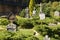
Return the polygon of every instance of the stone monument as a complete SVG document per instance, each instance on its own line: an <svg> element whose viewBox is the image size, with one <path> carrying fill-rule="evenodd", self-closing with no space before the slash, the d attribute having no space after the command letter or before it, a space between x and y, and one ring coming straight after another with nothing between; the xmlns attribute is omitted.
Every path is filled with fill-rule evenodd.
<svg viewBox="0 0 60 40"><path fill-rule="evenodd" d="M43 13L41 13L39 14L40 20L44 20L45 18L45 14Z"/></svg>
<svg viewBox="0 0 60 40"><path fill-rule="evenodd" d="M40 20L44 20L45 19L45 15L42 11L42 4L40 4L40 13L39 14Z"/></svg>
<svg viewBox="0 0 60 40"><path fill-rule="evenodd" d="M25 17L28 18L29 18L29 11L28 6L25 10L25 14L26 12Z"/></svg>
<svg viewBox="0 0 60 40"><path fill-rule="evenodd" d="M11 32L15 32L16 30L16 25L14 24L13 23L15 19L15 15L11 14L10 14L8 18L10 22L7 26L7 31Z"/></svg>
<svg viewBox="0 0 60 40"><path fill-rule="evenodd" d="M7 25L7 29L9 32L13 32L14 31L15 33L16 29L16 25L12 23L11 23Z"/></svg>

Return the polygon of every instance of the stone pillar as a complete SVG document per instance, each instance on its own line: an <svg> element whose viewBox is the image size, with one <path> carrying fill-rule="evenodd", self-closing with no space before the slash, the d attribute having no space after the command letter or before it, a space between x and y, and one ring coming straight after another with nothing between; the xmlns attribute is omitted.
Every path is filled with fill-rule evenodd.
<svg viewBox="0 0 60 40"><path fill-rule="evenodd" d="M29 18L29 11L28 6L25 10L26 15L24 16L27 18Z"/></svg>

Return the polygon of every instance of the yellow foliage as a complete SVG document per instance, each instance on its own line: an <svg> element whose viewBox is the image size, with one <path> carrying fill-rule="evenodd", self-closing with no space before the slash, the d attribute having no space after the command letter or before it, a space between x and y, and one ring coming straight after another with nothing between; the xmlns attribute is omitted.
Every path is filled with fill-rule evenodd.
<svg viewBox="0 0 60 40"><path fill-rule="evenodd" d="M30 0L29 7L29 13L31 18L32 14L33 8L35 4L34 5L34 0Z"/></svg>
<svg viewBox="0 0 60 40"><path fill-rule="evenodd" d="M52 8L55 9L57 8L55 7L57 7L59 3L57 2L53 2L52 4Z"/></svg>
<svg viewBox="0 0 60 40"><path fill-rule="evenodd" d="M50 11L50 16L53 17L54 17L54 12L52 11Z"/></svg>
<svg viewBox="0 0 60 40"><path fill-rule="evenodd" d="M20 16L16 15L16 17L17 19L22 18Z"/></svg>

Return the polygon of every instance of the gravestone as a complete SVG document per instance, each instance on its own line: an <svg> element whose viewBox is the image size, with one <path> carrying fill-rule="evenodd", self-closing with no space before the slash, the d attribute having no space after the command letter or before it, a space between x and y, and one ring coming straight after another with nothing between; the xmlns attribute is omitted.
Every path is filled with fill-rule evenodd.
<svg viewBox="0 0 60 40"><path fill-rule="evenodd" d="M16 25L12 23L7 25L7 30L10 32L15 32L16 30Z"/></svg>
<svg viewBox="0 0 60 40"><path fill-rule="evenodd" d="M58 24L50 23L47 25L52 26L56 26Z"/></svg>
<svg viewBox="0 0 60 40"><path fill-rule="evenodd" d="M15 15L12 14L14 13L11 13L8 18L10 22L7 26L7 31L11 32L15 32L16 30L16 25L12 23L15 21Z"/></svg>
<svg viewBox="0 0 60 40"><path fill-rule="evenodd" d="M36 11L34 6L33 15L34 17L36 15Z"/></svg>
<svg viewBox="0 0 60 40"><path fill-rule="evenodd" d="M49 35L45 35L44 40L49 40L51 39L47 36Z"/></svg>
<svg viewBox="0 0 60 40"><path fill-rule="evenodd" d="M45 19L45 15L42 11L42 3L40 3L40 13L39 14L40 20L44 20Z"/></svg>
<svg viewBox="0 0 60 40"><path fill-rule="evenodd" d="M59 16L60 15L59 11L55 11L54 14L54 16Z"/></svg>
<svg viewBox="0 0 60 40"><path fill-rule="evenodd" d="M44 20L45 18L45 14L43 13L41 13L39 14L40 20Z"/></svg>
<svg viewBox="0 0 60 40"><path fill-rule="evenodd" d="M29 18L29 11L28 6L25 10L26 15L24 16L27 18Z"/></svg>

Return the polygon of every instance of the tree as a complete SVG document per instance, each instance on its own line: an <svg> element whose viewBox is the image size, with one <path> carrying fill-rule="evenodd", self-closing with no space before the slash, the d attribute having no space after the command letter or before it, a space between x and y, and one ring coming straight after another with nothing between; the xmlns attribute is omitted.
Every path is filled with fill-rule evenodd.
<svg viewBox="0 0 60 40"><path fill-rule="evenodd" d="M29 10L30 18L32 16L32 12L35 5L35 0L30 0L29 6Z"/></svg>

